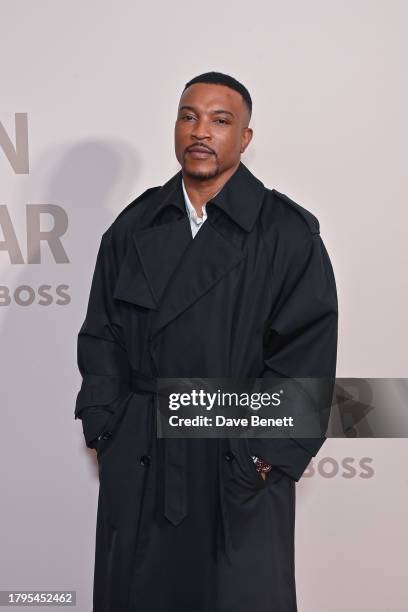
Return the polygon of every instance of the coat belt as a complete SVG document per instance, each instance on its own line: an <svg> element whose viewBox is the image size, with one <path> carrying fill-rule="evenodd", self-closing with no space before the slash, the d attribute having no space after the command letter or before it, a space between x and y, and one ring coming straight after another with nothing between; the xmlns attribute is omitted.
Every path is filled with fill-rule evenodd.
<svg viewBox="0 0 408 612"><path fill-rule="evenodd" d="M185 439L164 439L165 464L164 469L164 515L172 524L177 525L187 516L187 453ZM132 369L130 378L131 390L135 392L145 392L154 394L156 401L158 401L157 377L149 376L138 370Z"/></svg>
<svg viewBox="0 0 408 612"><path fill-rule="evenodd" d="M182 438L165 438L164 443L164 457L165 461L164 470L164 514L171 523L176 526L187 516L188 508L187 483L187 453L186 440ZM224 551L229 559L231 548L231 540L225 501L223 477L223 465L224 457L231 458L231 453L229 440L219 440L219 449L217 461L219 494ZM149 376L138 370L132 369L130 375L130 382L131 390L137 393L144 392L154 394L154 400L158 401L158 394L157 377Z"/></svg>

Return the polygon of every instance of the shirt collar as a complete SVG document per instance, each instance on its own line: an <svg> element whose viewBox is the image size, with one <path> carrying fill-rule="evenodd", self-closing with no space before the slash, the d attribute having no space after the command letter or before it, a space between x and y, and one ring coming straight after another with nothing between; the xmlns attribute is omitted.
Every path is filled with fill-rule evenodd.
<svg viewBox="0 0 408 612"><path fill-rule="evenodd" d="M188 214L191 219L191 216L195 222L198 218L198 214L189 197L185 186L184 180L182 177L182 186L186 208ZM203 221L207 218L206 205L204 202L203 207ZM221 190L221 188L220 188L213 197L218 194Z"/></svg>
<svg viewBox="0 0 408 612"><path fill-rule="evenodd" d="M219 192L206 203L208 214L208 203L213 204L227 214L230 218L241 226L248 233L254 225L262 204L265 192L265 186L258 178L254 176L241 161L234 174L228 179ZM186 210L186 203L182 186L182 173L180 169L176 174L157 190L154 196L154 200L146 212L148 225L167 208L177 208L184 215L189 216Z"/></svg>

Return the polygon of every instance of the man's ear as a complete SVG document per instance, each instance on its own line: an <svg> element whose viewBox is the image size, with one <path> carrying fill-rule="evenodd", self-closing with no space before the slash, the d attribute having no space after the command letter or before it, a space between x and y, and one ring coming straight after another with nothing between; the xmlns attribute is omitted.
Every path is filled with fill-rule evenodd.
<svg viewBox="0 0 408 612"><path fill-rule="evenodd" d="M245 150L249 144L252 139L253 135L253 131L252 128L246 127L243 131L242 141L241 146L241 153L244 153Z"/></svg>

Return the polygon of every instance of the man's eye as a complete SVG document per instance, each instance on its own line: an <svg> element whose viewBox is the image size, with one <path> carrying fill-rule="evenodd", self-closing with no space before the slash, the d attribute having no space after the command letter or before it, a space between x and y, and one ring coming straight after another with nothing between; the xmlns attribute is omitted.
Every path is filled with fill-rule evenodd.
<svg viewBox="0 0 408 612"><path fill-rule="evenodd" d="M219 121L224 123L225 124L229 123L224 119L217 119L214 121Z"/></svg>
<svg viewBox="0 0 408 612"><path fill-rule="evenodd" d="M182 120L190 118L194 118L190 115L185 115L181 117Z"/></svg>

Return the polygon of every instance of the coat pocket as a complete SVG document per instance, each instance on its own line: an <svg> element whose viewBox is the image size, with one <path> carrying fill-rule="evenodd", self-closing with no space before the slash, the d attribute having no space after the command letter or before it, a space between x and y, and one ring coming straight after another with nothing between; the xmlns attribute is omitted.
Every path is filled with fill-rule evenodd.
<svg viewBox="0 0 408 612"><path fill-rule="evenodd" d="M252 458L253 453L251 451L249 438L246 438L246 444L244 445L246 458L249 465L249 469L256 484L262 488L272 483L277 483L284 476L283 472L273 467L271 471L267 473L265 480L262 478L261 474L257 471L256 466Z"/></svg>
<svg viewBox="0 0 408 612"><path fill-rule="evenodd" d="M261 487L266 486L271 483L276 483L284 476L283 472L273 467L266 475L265 481L257 470L251 454L248 454L248 458L254 477L257 481L261 481Z"/></svg>

